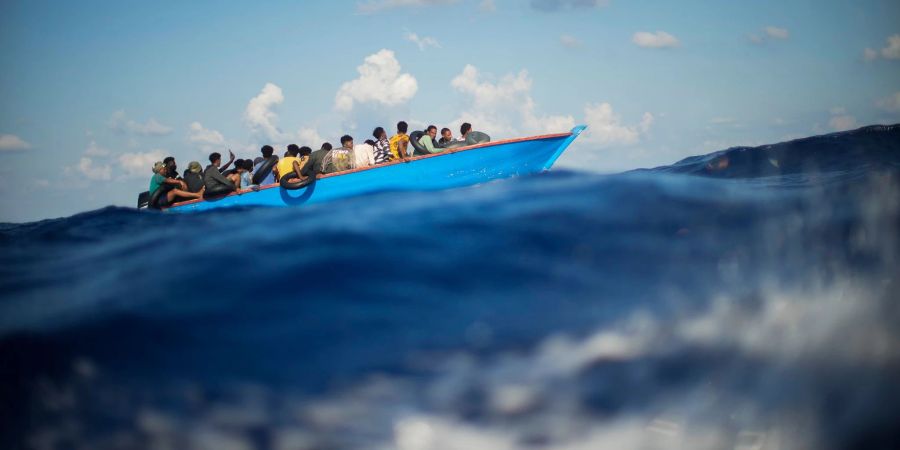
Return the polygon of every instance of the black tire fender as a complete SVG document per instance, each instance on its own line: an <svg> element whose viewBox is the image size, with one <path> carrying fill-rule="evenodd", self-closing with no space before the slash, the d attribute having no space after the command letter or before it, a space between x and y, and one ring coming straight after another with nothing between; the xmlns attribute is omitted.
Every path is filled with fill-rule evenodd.
<svg viewBox="0 0 900 450"><path fill-rule="evenodd" d="M267 159L255 170L251 180L253 184L259 185L272 171L275 165L279 160L273 157Z"/></svg>

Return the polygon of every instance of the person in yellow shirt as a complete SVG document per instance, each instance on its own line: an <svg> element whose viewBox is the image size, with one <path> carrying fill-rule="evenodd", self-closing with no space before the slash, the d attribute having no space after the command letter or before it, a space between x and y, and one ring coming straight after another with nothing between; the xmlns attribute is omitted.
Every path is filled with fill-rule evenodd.
<svg viewBox="0 0 900 450"><path fill-rule="evenodd" d="M392 160L402 160L408 158L407 151L407 147L409 143L409 137L407 134L408 126L405 121L400 121L397 125L397 133L389 139L390 149L392 156Z"/></svg>
<svg viewBox="0 0 900 450"><path fill-rule="evenodd" d="M276 179L280 180L281 177L285 176L289 176L292 178L300 177L301 170L308 160L309 159L310 149L307 147L301 148L294 144L290 144L288 147L288 156L284 157L275 165Z"/></svg>

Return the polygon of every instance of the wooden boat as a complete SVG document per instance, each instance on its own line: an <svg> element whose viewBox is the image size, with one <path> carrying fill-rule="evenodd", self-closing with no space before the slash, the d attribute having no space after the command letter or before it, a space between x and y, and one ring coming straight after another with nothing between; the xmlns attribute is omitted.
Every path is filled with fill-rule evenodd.
<svg viewBox="0 0 900 450"><path fill-rule="evenodd" d="M318 203L367 193L396 190L437 190L472 185L498 179L538 173L549 170L558 158L586 127L577 126L569 132L504 140L456 148L433 154L413 157L404 161L398 161L335 173L318 175L317 179L305 187L295 190L284 189L278 183L260 186L258 190L243 190L216 198L186 201L174 204L165 210L172 212L192 212L224 207L257 205L270 206L288 206Z"/></svg>

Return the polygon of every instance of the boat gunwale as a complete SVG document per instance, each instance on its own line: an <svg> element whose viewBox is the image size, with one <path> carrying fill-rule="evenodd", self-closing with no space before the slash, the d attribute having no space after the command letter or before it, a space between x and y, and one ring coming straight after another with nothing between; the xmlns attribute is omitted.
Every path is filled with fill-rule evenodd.
<svg viewBox="0 0 900 450"><path fill-rule="evenodd" d="M574 132L570 132L549 134L503 140L478 144L455 148L440 152L427 155L412 156L408 158L334 173L317 175L316 180L339 176L348 175L354 173L371 170L402 164L406 164L421 160L489 147L507 144L532 141L561 138L571 136ZM202 202L209 200L217 200L237 195L275 188L280 188L280 183L273 183L264 186L260 186L256 189L242 189L235 191L223 196L219 196L209 199L193 199L176 203L161 209L165 210Z"/></svg>

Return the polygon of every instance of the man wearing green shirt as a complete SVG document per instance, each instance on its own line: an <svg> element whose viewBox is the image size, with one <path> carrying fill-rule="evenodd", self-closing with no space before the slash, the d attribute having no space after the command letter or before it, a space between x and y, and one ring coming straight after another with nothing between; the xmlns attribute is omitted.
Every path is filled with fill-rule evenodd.
<svg viewBox="0 0 900 450"><path fill-rule="evenodd" d="M435 148L433 141L437 134L437 129L435 125L430 125L427 129L425 134L419 139L419 144L423 147L430 153L437 153L443 150L440 148Z"/></svg>

